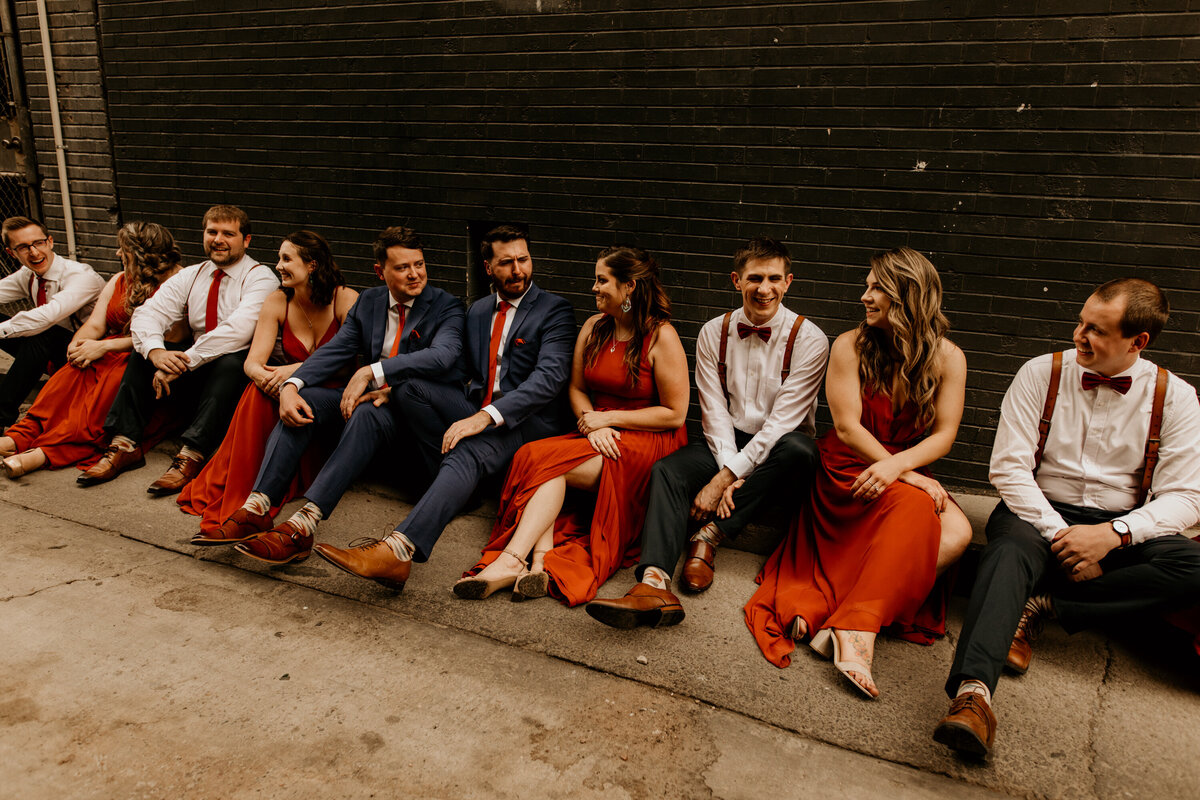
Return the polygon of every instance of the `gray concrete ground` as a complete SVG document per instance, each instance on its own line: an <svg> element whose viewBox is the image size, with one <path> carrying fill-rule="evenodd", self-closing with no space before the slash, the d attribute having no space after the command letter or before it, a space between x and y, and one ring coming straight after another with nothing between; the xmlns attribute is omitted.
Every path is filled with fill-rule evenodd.
<svg viewBox="0 0 1200 800"><path fill-rule="evenodd" d="M1162 631L1068 636L1051 624L1026 677L1003 680L996 697L1000 728L994 758L984 765L962 762L929 738L947 703L942 687L961 617L962 598L953 606L949 637L929 648L881 640L874 671L884 697L872 703L852 692L829 663L802 649L785 671L771 666L758 652L740 617L763 556L723 549L713 590L685 601L688 615L682 626L658 631L615 632L549 599L513 605L500 595L479 603L455 599L448 587L474 560L492 523L487 508L459 517L400 596L339 572L318 559L272 570L226 550L197 550L186 545L197 524L170 500L151 499L143 490L167 465L167 454L155 452L146 467L101 488L77 489L74 470L37 474L0 485L0 550L7 568L0 577L0 753L0 795L15 797L762 797L968 797L993 795L1084 798L1196 796L1200 778L1200 680L1180 638L1162 640ZM317 538L339 544L362 535L382 536L409 508L393 490L368 486L351 493ZM633 580L626 569L601 592L620 595Z"/></svg>

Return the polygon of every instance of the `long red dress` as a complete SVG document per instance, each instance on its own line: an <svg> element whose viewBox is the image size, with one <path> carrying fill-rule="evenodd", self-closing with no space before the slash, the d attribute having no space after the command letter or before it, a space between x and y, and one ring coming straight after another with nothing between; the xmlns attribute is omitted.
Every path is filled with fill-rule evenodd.
<svg viewBox="0 0 1200 800"><path fill-rule="evenodd" d="M5 434L13 439L19 452L40 447L46 456L48 468L56 469L75 464L85 470L97 461L107 442L102 425L119 387L130 353L125 352L106 354L82 369L68 363L53 374L42 389L24 418L7 429ZM125 307L126 290L125 275L121 273L105 311L106 339L125 336L130 316Z"/></svg>
<svg viewBox="0 0 1200 800"><path fill-rule="evenodd" d="M554 547L545 557L545 568L551 578L550 593L572 607L595 598L598 588L620 567L635 564L640 552L640 535L647 504L649 471L655 462L687 443L686 429L682 428L660 432L620 430L620 459L604 458L594 502L570 496L555 524ZM466 575L474 574L493 561L507 545L517 527L528 500L545 481L562 475L597 455L588 440L578 432L527 443L515 455L502 493L499 516L479 562ZM584 378L596 410L638 409L657 404L655 383L646 355L650 344L648 336L636 385L629 387L624 363L625 343L617 343L615 349L602 348L594 364L585 368Z"/></svg>
<svg viewBox="0 0 1200 800"><path fill-rule="evenodd" d="M250 383L245 389L232 418L225 438L199 474L186 486L176 501L184 512L201 517L200 528L205 534L214 531L235 511L242 506L251 492L265 453L267 441L279 419L278 401L262 392L254 383ZM310 352L295 336L287 322L286 314L280 329L276 352L267 363L278 365L304 361L316 348L330 340L341 325L336 315L318 344ZM280 507L301 494L314 478L325 458L313 455L311 451L301 461L296 476L278 505L269 510L272 516L278 513Z"/></svg>
<svg viewBox="0 0 1200 800"><path fill-rule="evenodd" d="M945 592L934 592L936 559L941 535L940 521L928 493L897 480L870 504L851 497L851 485L867 465L830 430L818 442L822 466L813 485L811 502L799 512L788 534L767 561L755 582L761 584L744 608L746 622L765 657L779 668L788 666L794 642L785 635L796 615L804 618L811 633L827 627L877 632L887 625L899 626L896 635L926 644L944 633ZM863 396L861 422L891 454L911 447L925 434L916 423L917 408L908 402L893 419L892 402L889 396L868 391Z"/></svg>

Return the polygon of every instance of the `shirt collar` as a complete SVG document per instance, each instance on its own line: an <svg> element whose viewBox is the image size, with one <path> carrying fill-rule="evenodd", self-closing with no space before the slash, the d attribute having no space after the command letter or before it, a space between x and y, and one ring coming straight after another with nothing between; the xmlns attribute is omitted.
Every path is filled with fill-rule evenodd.
<svg viewBox="0 0 1200 800"><path fill-rule="evenodd" d="M756 327L768 328L775 330L782 322L785 311L785 307L781 304L777 310L775 315L763 325ZM748 325L752 325L745 312L745 308L740 308L736 322L743 322Z"/></svg>
<svg viewBox="0 0 1200 800"><path fill-rule="evenodd" d="M532 282L530 285L521 295L514 299L503 298L493 290L493 313L499 310L499 302L502 300L508 302L511 308L517 308L532 287Z"/></svg>
<svg viewBox="0 0 1200 800"><path fill-rule="evenodd" d="M49 282L53 281L57 283L61 281L65 267L64 259L60 257L57 253L53 253L50 264L46 271L40 276L44 281ZM36 272L29 270L36 276Z"/></svg>
<svg viewBox="0 0 1200 800"><path fill-rule="evenodd" d="M389 306L389 310L395 310L400 304L392 294L388 290ZM411 310L415 302L416 298L412 298L402 304L407 310Z"/></svg>

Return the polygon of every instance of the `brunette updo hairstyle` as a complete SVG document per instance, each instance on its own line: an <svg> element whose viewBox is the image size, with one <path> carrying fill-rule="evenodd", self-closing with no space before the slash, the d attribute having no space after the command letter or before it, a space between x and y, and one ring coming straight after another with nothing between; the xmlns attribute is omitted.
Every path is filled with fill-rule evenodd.
<svg viewBox="0 0 1200 800"><path fill-rule="evenodd" d="M134 221L126 224L118 230L117 237L120 250L129 257L123 259L125 271L125 309L129 315L147 299L182 261L182 254L171 234L164 226L150 222Z"/></svg>
<svg viewBox="0 0 1200 800"><path fill-rule="evenodd" d="M615 280L622 283L635 282L635 287L629 298L632 307L628 313L632 323L633 335L627 345L624 360L630 386L636 385L639 376L643 346L647 336L652 336L662 324L670 320L670 301L660 281L658 264L646 250L631 246L615 246L603 250L598 257L610 271ZM606 313L593 327L584 348L584 362L589 365L593 364L604 346L609 345L615 335L615 320Z"/></svg>
<svg viewBox="0 0 1200 800"><path fill-rule="evenodd" d="M334 259L328 242L318 233L307 230L298 230L286 236L284 240L296 247L300 258L306 265L311 265L308 280L311 302L318 307L323 307L331 303L337 288L345 285L346 281ZM291 288L283 287L286 296L291 299L294 293Z"/></svg>

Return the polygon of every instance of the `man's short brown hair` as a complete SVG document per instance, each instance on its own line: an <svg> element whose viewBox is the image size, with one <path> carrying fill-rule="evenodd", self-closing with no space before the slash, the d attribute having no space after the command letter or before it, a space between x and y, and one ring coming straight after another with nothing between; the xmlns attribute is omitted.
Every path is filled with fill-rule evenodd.
<svg viewBox="0 0 1200 800"><path fill-rule="evenodd" d="M381 232L373 243L373 253L377 264L382 266L386 263L388 250L393 247L400 247L423 252L424 248L423 242L415 231L406 226L389 226Z"/></svg>
<svg viewBox="0 0 1200 800"><path fill-rule="evenodd" d="M16 216L5 219L0 227L0 236L5 247L9 247L9 233L31 226L37 226L42 232L43 236L48 238L50 235L45 226L40 222L31 218L23 216Z"/></svg>
<svg viewBox="0 0 1200 800"><path fill-rule="evenodd" d="M741 273L750 260L769 260L778 258L783 260L785 274L791 274L791 259L788 249L780 242L770 237L760 236L751 239L738 249L734 257L734 267L736 272Z"/></svg>
<svg viewBox="0 0 1200 800"><path fill-rule="evenodd" d="M1121 278L1109 281L1096 289L1093 294L1105 302L1110 302L1120 296L1126 297L1127 303L1120 323L1122 336L1132 338L1143 332L1150 334L1147 345L1152 344L1164 327L1168 319L1170 308L1165 293L1158 287L1149 281L1138 278Z"/></svg>
<svg viewBox="0 0 1200 800"><path fill-rule="evenodd" d="M238 207L230 205L215 205L206 212L203 219L202 227L206 228L211 221L233 221L238 224L240 234L244 237L251 235L251 226L250 219L247 213Z"/></svg>

